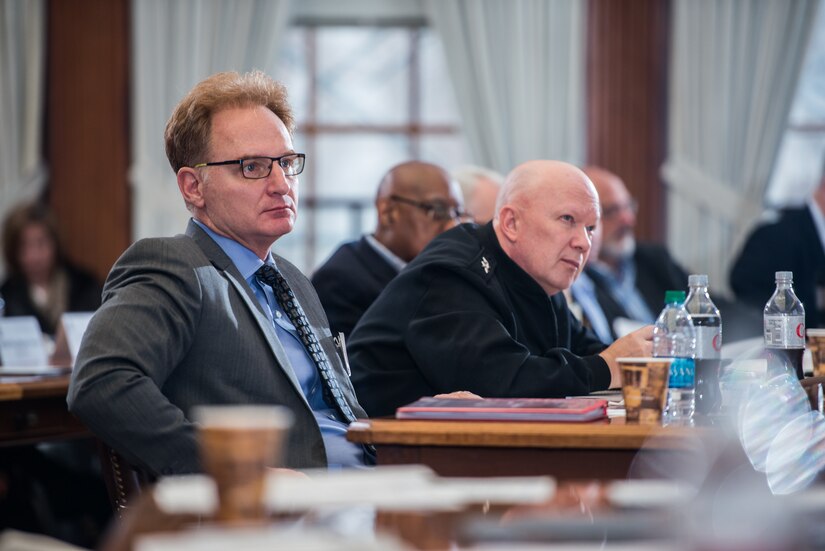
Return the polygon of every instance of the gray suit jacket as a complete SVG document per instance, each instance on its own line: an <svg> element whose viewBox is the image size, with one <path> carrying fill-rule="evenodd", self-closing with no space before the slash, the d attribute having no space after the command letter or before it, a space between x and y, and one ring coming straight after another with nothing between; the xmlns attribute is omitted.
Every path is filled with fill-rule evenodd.
<svg viewBox="0 0 825 551"><path fill-rule="evenodd" d="M103 302L85 333L72 377L68 395L69 408L90 430L129 460L158 476L201 471L194 424L188 419L192 406L206 404L276 404L288 407L295 417L285 454L285 466L296 468L326 466L326 453L318 425L272 325L245 280L223 250L201 229L191 221L184 236L141 240L128 249L115 264L104 287ZM343 394L358 417L365 417L333 342L326 317L311 283L293 265L276 255L275 261L302 305L338 377Z"/></svg>

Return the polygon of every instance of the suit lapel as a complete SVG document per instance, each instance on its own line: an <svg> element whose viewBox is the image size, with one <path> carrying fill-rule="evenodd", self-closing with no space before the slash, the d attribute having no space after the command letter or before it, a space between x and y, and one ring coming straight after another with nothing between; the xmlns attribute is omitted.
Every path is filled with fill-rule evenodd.
<svg viewBox="0 0 825 551"><path fill-rule="evenodd" d="M231 260L215 242L199 227L194 222L190 221L185 234L190 236L204 252L212 263L223 275L237 291L262 332L278 365L290 381L298 394L309 407L294 370L270 320L265 314L252 290L246 282Z"/></svg>

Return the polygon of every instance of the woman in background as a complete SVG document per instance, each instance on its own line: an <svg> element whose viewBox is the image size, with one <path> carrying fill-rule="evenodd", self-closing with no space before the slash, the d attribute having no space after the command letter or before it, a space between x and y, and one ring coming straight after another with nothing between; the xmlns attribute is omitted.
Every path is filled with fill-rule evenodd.
<svg viewBox="0 0 825 551"><path fill-rule="evenodd" d="M3 246L7 276L0 289L0 293L5 301L4 316L36 316L43 333L54 338L62 313L69 311L95 311L101 304L101 286L90 274L75 267L68 262L62 251L56 223L47 206L39 203L27 203L14 208L6 218L3 229Z"/></svg>
<svg viewBox="0 0 825 551"><path fill-rule="evenodd" d="M78 440L69 442L50 443L4 449L0 457L0 531L9 528L45 534L88 548L94 548L110 516L109 504L92 441ZM0 288L0 294L5 301L4 316L35 316L44 334L54 338L62 313L70 311L94 311L101 305L101 287L91 275L71 265L63 255L56 223L47 206L39 203L26 203L13 208L3 224L2 241L7 277Z"/></svg>

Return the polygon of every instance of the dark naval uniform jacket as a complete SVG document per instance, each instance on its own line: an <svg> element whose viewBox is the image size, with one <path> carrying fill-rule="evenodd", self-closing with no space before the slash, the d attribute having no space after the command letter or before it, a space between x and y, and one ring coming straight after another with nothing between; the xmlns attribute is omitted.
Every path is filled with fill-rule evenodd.
<svg viewBox="0 0 825 551"><path fill-rule="evenodd" d="M351 336L349 349L352 368L352 380L361 404L371 416L392 415L397 408L424 396L466 389L485 397L565 397L608 388L611 375L606 362L597 354L606 347L570 313L562 293L550 296L500 249L492 224L481 227L466 223L440 235L395 278L364 315Z"/></svg>

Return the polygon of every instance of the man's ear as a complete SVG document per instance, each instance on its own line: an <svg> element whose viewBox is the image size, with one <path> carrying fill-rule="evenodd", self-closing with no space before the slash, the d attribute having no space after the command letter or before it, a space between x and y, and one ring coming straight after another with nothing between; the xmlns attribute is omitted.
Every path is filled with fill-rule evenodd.
<svg viewBox="0 0 825 551"><path fill-rule="evenodd" d="M202 208L204 204L203 191L204 184L198 171L190 167L182 167L177 174L177 182L181 193L187 205L191 205L198 208Z"/></svg>
<svg viewBox="0 0 825 551"><path fill-rule="evenodd" d="M511 205L504 205L499 212L498 226L500 232L509 242L515 242L517 241L520 228L522 222L519 217L519 212Z"/></svg>
<svg viewBox="0 0 825 551"><path fill-rule="evenodd" d="M397 218L397 212L394 202L386 198L381 198L376 201L376 206L378 215L379 225L383 227L389 227L393 225Z"/></svg>

